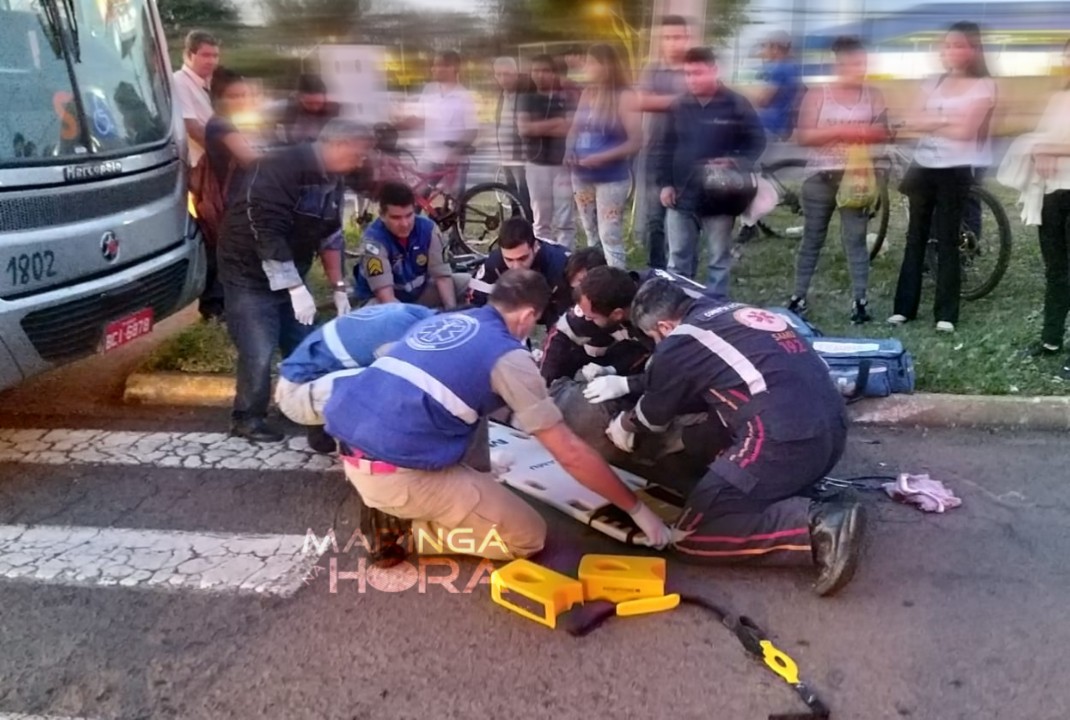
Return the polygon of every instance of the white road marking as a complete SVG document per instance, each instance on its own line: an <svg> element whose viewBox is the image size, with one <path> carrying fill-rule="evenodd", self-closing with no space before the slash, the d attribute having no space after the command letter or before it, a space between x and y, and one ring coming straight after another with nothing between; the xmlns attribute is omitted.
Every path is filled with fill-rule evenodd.
<svg viewBox="0 0 1070 720"><path fill-rule="evenodd" d="M32 715L20 714L0 713L0 720L87 720L83 718L79 718L55 716Z"/></svg>
<svg viewBox="0 0 1070 720"><path fill-rule="evenodd" d="M53 465L92 464L131 466L145 465L191 469L340 471L340 464L336 457L315 453L310 450L304 437L291 438L281 443L259 445L220 433L178 433L55 429L0 429L0 462Z"/></svg>
<svg viewBox="0 0 1070 720"><path fill-rule="evenodd" d="M286 597L296 592L309 578L323 551L316 547L305 548L305 535L250 535L68 526L0 525L0 578L64 585L167 589L269 594Z"/></svg>

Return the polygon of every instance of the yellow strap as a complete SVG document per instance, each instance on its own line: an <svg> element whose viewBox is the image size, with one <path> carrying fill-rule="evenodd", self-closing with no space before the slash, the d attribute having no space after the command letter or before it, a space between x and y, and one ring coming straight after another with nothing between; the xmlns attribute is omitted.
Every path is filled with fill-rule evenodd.
<svg viewBox="0 0 1070 720"><path fill-rule="evenodd" d="M676 608L680 603L680 595L674 594L653 598L644 598L620 602L616 607L616 615L623 617L667 611Z"/></svg>

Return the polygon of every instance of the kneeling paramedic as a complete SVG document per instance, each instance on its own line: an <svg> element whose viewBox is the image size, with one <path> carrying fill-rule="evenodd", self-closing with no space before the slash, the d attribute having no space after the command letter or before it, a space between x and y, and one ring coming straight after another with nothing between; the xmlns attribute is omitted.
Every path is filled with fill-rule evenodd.
<svg viewBox="0 0 1070 720"><path fill-rule="evenodd" d="M335 451L335 442L323 432L323 409L338 378L356 374L372 364L379 353L402 338L414 324L435 314L435 310L412 304L393 303L362 308L332 320L315 330L280 364L275 399L278 409L293 422L309 427L308 443L315 451L327 453Z"/></svg>
<svg viewBox="0 0 1070 720"><path fill-rule="evenodd" d="M454 273L446 258L445 243L440 230L434 221L417 213L415 196L411 188L401 182L386 182L379 194L380 216L363 233L359 261L354 271L357 304L384 304L396 302L415 303L434 308L454 309L465 292L471 277L465 273Z"/></svg>
<svg viewBox="0 0 1070 720"><path fill-rule="evenodd" d="M365 505L398 518L411 520L414 538L448 536L452 529L471 533L476 547L470 551L495 560L529 556L543 549L547 525L540 514L487 473L478 472L462 462L486 416L505 405L512 409L514 425L535 437L567 472L587 487L629 513L652 547L664 548L672 539L670 529L625 486L601 457L571 432L547 392L531 357L523 345L550 299L549 286L537 272L517 269L505 272L496 282L487 307L440 315L417 324L404 339L360 375L338 379L325 411L327 431L342 443L346 476L357 489ZM503 543L485 543L493 530Z"/></svg>
<svg viewBox="0 0 1070 720"><path fill-rule="evenodd" d="M710 562L761 561L767 564L815 563L819 571L814 590L820 595L831 595L850 581L858 562L866 518L861 504L842 497L818 503L804 496L839 462L847 437L846 408L822 360L803 339L797 337L780 315L742 304L690 298L667 280L655 279L640 287L631 310L631 320L658 344L647 372L644 393L632 411L618 415L606 431L617 446L628 452L634 445L636 433L661 432L692 398L702 396L728 427L733 443L713 463L688 498L676 529L687 534L674 548L691 559Z"/></svg>

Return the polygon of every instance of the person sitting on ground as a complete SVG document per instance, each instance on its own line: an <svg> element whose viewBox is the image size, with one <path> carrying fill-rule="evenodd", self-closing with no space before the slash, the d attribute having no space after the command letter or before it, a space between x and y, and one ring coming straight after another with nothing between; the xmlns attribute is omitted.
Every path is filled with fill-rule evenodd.
<svg viewBox="0 0 1070 720"><path fill-rule="evenodd" d="M472 277L465 273L453 273L445 254L446 243L438 226L428 218L417 214L413 190L403 183L389 182L384 184L380 194L380 217L364 231L359 261L354 271L357 300L361 304L404 302L449 310L455 308Z"/></svg>
<svg viewBox="0 0 1070 720"><path fill-rule="evenodd" d="M410 522L415 537L470 531L481 547L464 550L450 546L449 551L479 554L495 560L532 556L544 547L547 525L540 514L486 472L478 472L463 461L477 451L489 455L488 442L473 443L489 413L508 405L518 428L536 437L568 474L630 515L653 547L663 547L672 540L663 521L630 490L596 452L576 437L554 405L523 342L530 335L550 298L549 287L539 274L528 269L509 270L498 279L486 307L440 315L417 324L406 337L363 373L338 379L324 412L327 432L342 442L346 476L358 491L365 506ZM485 542L493 531L502 542Z"/></svg>
<svg viewBox="0 0 1070 720"><path fill-rule="evenodd" d="M373 363L376 358L391 345L400 340L413 325L435 314L434 310L415 304L390 303L361 308L332 320L315 330L280 364L274 399L281 413L294 422L308 427L308 444L316 452L329 453L336 449L335 441L323 431L323 410L338 378L358 374Z"/></svg>
<svg viewBox="0 0 1070 720"><path fill-rule="evenodd" d="M520 268L533 270L544 277L551 289L551 301L538 323L547 327L551 326L572 306L572 293L565 277L565 268L570 254L563 247L549 242L541 242L534 236L532 223L517 216L506 221L502 227L497 246L486 259L468 286L468 303L481 307L486 303L497 279L508 270Z"/></svg>
<svg viewBox="0 0 1070 720"><path fill-rule="evenodd" d="M616 417L606 433L626 453L635 449L637 436L661 432L697 398L703 399L710 415L718 415L732 434L732 446L717 457L689 496L677 524L675 549L685 558L706 563L760 561L764 564L814 564L819 569L814 591L821 596L834 594L851 580L858 564L864 539L865 515L862 504L847 495L812 501L815 487L835 467L845 450L848 424L846 406L821 357L792 330L783 316L739 303L721 303L708 298L694 299L668 280L654 279L639 289L631 308L631 321L657 345L647 371L644 391L633 410Z"/></svg>
<svg viewBox="0 0 1070 720"><path fill-rule="evenodd" d="M608 386L614 386L616 390L625 389L617 398L629 392L620 382L627 377L641 379L641 370L654 347L647 338L633 328L628 320L629 308L639 286L651 277L661 277L680 285L691 295L697 297L706 289L701 285L670 271L656 269L637 272L599 266L584 271L582 281L578 283L578 301L575 307L561 318L548 336L543 349L542 374L548 385L561 376L573 378L582 371L586 381L602 375L615 377L595 384L599 391L608 391ZM635 385L630 392L638 392L640 385Z"/></svg>

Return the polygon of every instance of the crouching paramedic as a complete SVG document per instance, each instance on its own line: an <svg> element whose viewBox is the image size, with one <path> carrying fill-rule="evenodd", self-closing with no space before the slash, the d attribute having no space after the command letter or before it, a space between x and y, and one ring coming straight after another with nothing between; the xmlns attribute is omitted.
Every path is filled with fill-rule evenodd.
<svg viewBox="0 0 1070 720"><path fill-rule="evenodd" d="M440 230L434 221L417 214L415 196L411 188L402 183L386 182L379 194L380 216L363 233L359 261L354 271L356 296L359 304L384 304L396 302L416 303L434 308L455 309L472 277L465 273L453 273L445 255L445 243Z"/></svg>
<svg viewBox="0 0 1070 720"><path fill-rule="evenodd" d="M836 465L844 450L847 434L846 408L821 359L777 314L740 304L691 298L670 282L657 278L640 287L631 310L631 320L657 343L648 370L644 393L633 410L617 416L606 432L622 450L633 448L636 433L660 432L693 397L703 397L730 430L733 444L718 457L689 496L676 530L689 534L674 547L690 559L713 562L759 560L769 564L814 563L819 573L814 589L820 595L831 595L850 581L858 562L865 522L862 505L844 496L817 503L804 496Z"/></svg>
<svg viewBox="0 0 1070 720"><path fill-rule="evenodd" d="M461 463L484 417L506 404L512 411L515 425L536 438L566 471L583 484L630 514L653 547L664 547L672 540L668 527L623 484L603 459L570 431L545 388L533 360L522 344L536 325L550 298L549 286L539 274L529 270L509 270L496 281L487 306L469 311L443 314L417 324L403 340L361 374L337 380L325 410L326 430L342 443L346 475L359 492L365 505L397 518L411 520L414 537L448 537L452 529L471 533L477 547L470 551L495 560L529 556L543 548L547 526L539 513L489 475ZM484 542L493 530L503 543Z"/></svg>
<svg viewBox="0 0 1070 720"><path fill-rule="evenodd" d="M315 451L327 453L335 451L335 441L323 432L323 410L338 378L356 374L373 363L377 352L402 338L414 324L435 314L435 310L412 304L393 303L362 308L332 320L314 331L280 364L275 399L278 409L293 422L309 427L308 442Z"/></svg>

